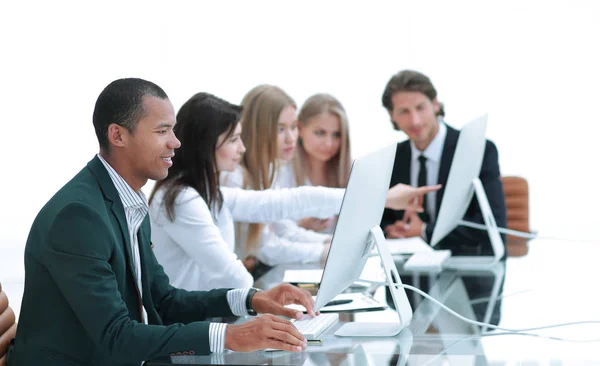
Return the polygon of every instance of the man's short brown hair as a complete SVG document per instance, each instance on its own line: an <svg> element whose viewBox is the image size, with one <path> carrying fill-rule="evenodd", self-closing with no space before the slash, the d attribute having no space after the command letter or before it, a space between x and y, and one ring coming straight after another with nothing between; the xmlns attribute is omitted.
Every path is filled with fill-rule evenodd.
<svg viewBox="0 0 600 366"><path fill-rule="evenodd" d="M437 98L437 92L429 78L425 75L419 72L411 70L403 70L394 75L388 82L382 96L382 104L390 113L393 109L392 98L395 93L400 92L419 92L427 96L432 101ZM442 105L440 102L440 107L437 113L438 116L444 116L444 110Z"/></svg>

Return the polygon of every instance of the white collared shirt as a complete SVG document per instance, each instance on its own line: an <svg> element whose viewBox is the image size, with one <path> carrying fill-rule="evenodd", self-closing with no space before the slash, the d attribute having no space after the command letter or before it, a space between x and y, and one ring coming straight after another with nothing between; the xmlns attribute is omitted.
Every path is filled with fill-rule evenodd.
<svg viewBox="0 0 600 366"><path fill-rule="evenodd" d="M142 191L136 192L127 183L114 169L111 165L107 162L98 154L98 157L106 169L118 193L125 210L133 258L136 282L141 302L142 298L141 263L137 234L140 226L148 212L148 201ZM231 290L227 292L227 300L233 314L237 316L248 315L246 304L246 300L249 290L249 288ZM211 352L223 352L225 345L225 337L227 324L221 323L210 323L209 330L209 343ZM142 303L142 323L148 324L147 312Z"/></svg>
<svg viewBox="0 0 600 366"><path fill-rule="evenodd" d="M413 141L410 141L411 153L410 184L415 187L418 185L418 178L420 167L419 156L423 155L427 158L426 162L427 174L427 185L434 185L438 184L439 172L443 149L447 133L447 126L439 119L438 124L439 128L437 133L433 139L424 151L419 150L415 145ZM436 207L436 198L437 192L431 192L427 194L427 210L433 222L437 216Z"/></svg>

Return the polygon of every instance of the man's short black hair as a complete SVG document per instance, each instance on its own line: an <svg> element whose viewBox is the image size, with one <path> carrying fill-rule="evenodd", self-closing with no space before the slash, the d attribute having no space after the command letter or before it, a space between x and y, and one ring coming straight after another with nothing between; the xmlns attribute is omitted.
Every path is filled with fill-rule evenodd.
<svg viewBox="0 0 600 366"><path fill-rule="evenodd" d="M103 150L110 151L108 136L108 128L110 124L114 123L125 128L132 133L135 132L138 122L144 115L143 99L146 95L163 99L168 99L167 95L162 88L152 82L137 78L126 78L116 80L109 84L100 94L96 102L93 117L93 123L100 147Z"/></svg>

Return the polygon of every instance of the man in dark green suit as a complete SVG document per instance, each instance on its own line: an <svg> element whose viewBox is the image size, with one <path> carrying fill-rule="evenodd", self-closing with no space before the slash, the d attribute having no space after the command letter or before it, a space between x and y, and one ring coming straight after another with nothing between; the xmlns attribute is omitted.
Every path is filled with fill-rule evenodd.
<svg viewBox="0 0 600 366"><path fill-rule="evenodd" d="M181 145L172 132L175 116L172 105L163 90L153 83L139 79L120 79L107 86L97 100L94 113L94 125L100 145L100 154L95 157L43 207L32 225L25 249L25 287L16 338L9 350L8 365L140 365L142 361L162 356L219 352L225 348L236 351L250 351L269 347L299 352L306 347L306 341L290 322L275 316L267 315L242 324L231 325L203 322L205 318L260 313L298 317L302 315L282 306L289 303L302 303L314 316L312 299L308 292L289 285L282 285L268 291L258 292L252 289L222 289L205 292L189 292L172 287L152 251L146 201L140 189L150 179L158 180L166 178L174 151Z"/></svg>

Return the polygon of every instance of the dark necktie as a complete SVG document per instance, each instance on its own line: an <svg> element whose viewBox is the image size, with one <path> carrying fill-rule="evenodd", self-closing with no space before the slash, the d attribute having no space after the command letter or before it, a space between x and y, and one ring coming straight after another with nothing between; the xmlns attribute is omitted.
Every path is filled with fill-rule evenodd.
<svg viewBox="0 0 600 366"><path fill-rule="evenodd" d="M418 159L419 159L420 166L419 171L418 180L417 184L419 187L427 185L427 175L426 162L427 158L423 155L420 155ZM424 195L423 198L422 206L424 210L423 212L418 214L421 220L425 223L430 223L430 216L427 210L428 206L427 205L427 195Z"/></svg>

